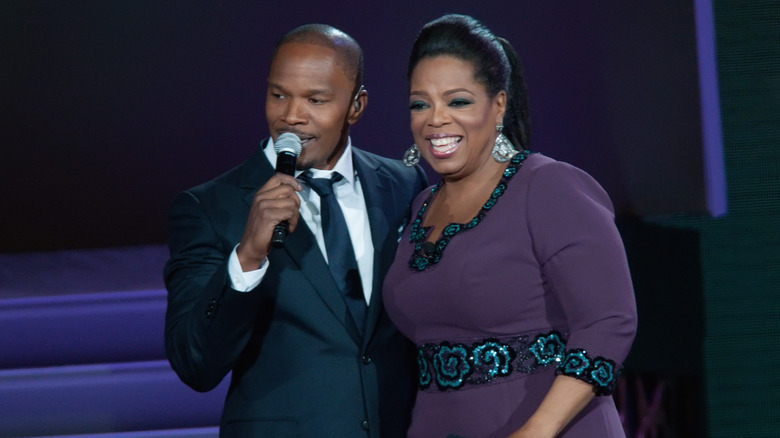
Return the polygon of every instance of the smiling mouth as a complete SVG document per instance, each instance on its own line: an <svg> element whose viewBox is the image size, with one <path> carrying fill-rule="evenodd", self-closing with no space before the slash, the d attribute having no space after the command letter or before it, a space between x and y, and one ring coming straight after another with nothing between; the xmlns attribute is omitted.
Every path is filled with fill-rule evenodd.
<svg viewBox="0 0 780 438"><path fill-rule="evenodd" d="M452 154L458 147L463 136L451 136L453 137L433 138L429 139L434 153L437 155L444 156Z"/></svg>

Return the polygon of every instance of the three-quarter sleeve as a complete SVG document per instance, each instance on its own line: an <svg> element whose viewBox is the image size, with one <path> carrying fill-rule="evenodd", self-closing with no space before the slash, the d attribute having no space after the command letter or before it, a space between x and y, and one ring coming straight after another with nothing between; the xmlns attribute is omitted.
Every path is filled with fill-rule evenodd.
<svg viewBox="0 0 780 438"><path fill-rule="evenodd" d="M527 218L535 255L540 264L545 287L557 301L565 316L569 332L565 351L559 359L558 373L578 378L594 385L598 394L611 393L634 338L637 323L635 299L624 247L615 224L611 201L599 184L585 172L562 162L553 162L537 168L528 188Z"/></svg>

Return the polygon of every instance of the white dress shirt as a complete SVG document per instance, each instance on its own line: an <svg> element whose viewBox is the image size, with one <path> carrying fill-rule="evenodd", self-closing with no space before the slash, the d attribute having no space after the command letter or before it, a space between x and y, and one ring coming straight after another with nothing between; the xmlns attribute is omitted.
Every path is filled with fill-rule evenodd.
<svg viewBox="0 0 780 438"><path fill-rule="evenodd" d="M351 141L348 137L346 148L332 170L310 169L313 178L330 178L334 171L345 177L333 185L333 189L344 215L354 250L366 302L368 305L372 293L374 250L366 206L361 184L353 166L351 148ZM301 203L299 210L300 216L312 231L325 260L327 261L327 254L321 222L320 205L320 196L303 183L303 190L298 193ZM228 270L233 288L240 292L247 292L255 288L262 280L269 265L268 259L264 260L259 269L243 273L236 252L236 244L229 258ZM277 155L271 138L268 143L264 150L267 160L275 167ZM302 172L296 171L296 177Z"/></svg>

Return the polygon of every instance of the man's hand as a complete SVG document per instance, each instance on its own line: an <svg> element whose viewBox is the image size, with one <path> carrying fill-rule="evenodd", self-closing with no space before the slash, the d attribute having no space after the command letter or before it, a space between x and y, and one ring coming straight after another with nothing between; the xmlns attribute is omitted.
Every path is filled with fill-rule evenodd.
<svg viewBox="0 0 780 438"><path fill-rule="evenodd" d="M257 191L254 197L242 238L237 250L237 255L243 271L249 271L258 269L264 261L271 249L271 240L274 227L282 221L288 221L290 233L296 228L299 217L300 200L296 193L302 188L297 179L289 175L276 173Z"/></svg>

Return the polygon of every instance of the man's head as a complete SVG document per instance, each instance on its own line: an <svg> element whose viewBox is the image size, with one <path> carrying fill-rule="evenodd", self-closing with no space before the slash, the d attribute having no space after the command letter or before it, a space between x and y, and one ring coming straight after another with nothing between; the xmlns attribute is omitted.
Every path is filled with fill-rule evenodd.
<svg viewBox="0 0 780 438"><path fill-rule="evenodd" d="M268 77L268 89L266 99L266 115L270 133L274 140L283 132L293 132L302 139L303 150L297 162L299 169L316 168L329 169L333 167L346 146L349 125L353 124L360 118L367 104L367 94L362 88L363 62L362 50L353 38L343 32L330 26L318 24L311 24L296 28L282 38L274 50Z"/></svg>

